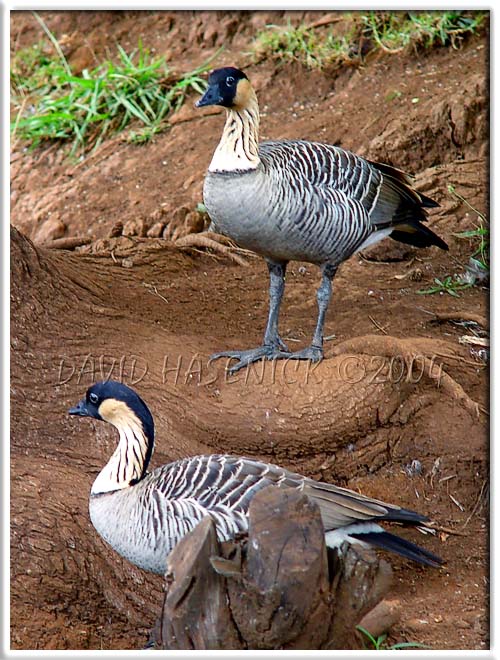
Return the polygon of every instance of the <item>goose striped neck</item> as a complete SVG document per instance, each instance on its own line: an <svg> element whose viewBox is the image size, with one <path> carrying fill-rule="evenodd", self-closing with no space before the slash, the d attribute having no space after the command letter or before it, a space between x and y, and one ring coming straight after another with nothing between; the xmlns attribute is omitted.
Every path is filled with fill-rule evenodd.
<svg viewBox="0 0 500 660"><path fill-rule="evenodd" d="M241 107L228 108L226 121L220 142L215 152L209 167L209 172L227 172L251 170L256 169L260 162L258 149L259 129L259 111L257 99L255 93L248 83L249 89L245 105Z"/></svg>
<svg viewBox="0 0 500 660"><path fill-rule="evenodd" d="M118 429L120 438L118 446L109 460L95 480L91 489L91 494L94 495L109 492L126 488L140 481L144 475L152 452L152 444L145 434L141 422L133 412L129 410L122 411L117 421L110 422ZM113 402L126 408L128 407L121 402ZM106 418L101 412L102 419Z"/></svg>

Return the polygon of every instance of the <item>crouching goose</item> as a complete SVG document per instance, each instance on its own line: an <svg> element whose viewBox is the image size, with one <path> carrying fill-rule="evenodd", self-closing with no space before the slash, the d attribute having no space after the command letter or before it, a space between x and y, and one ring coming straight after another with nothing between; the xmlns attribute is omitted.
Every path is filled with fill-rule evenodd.
<svg viewBox="0 0 500 660"><path fill-rule="evenodd" d="M355 253L388 236L399 241L419 247L437 246L446 251L447 244L422 223L427 220L426 208L439 205L411 187L411 179L398 169L369 161L336 146L298 140L269 141L258 144L259 108L255 93L245 73L235 68L228 67L214 70L209 77L207 90L196 107L219 105L226 108L227 117L220 142L215 151L204 182L204 201L214 230L231 238L242 247L258 253L266 259L270 275L268 319L262 346L248 350L226 351L214 354L211 359L229 357L238 360L229 370L233 372L257 360L283 358L321 360L323 356L323 326L332 291L332 281L339 265ZM278 330L279 310L284 290L285 270L290 259L308 262L321 266L322 280L317 292L318 318L311 346L296 352L290 352L280 337Z"/></svg>
<svg viewBox="0 0 500 660"><path fill-rule="evenodd" d="M306 494L318 504L324 525L326 544L330 547L339 547L344 541L371 545L389 550L422 564L437 567L443 562L439 557L402 538L385 531L379 522L385 521L420 527L428 520L424 515L361 495L350 490L310 479L277 466L251 459L227 455L205 455L182 459L147 472L154 445L154 424L150 411L142 399L129 387L114 381L98 382L89 388L84 399L68 411L70 415L88 416L111 423L119 432L118 447L91 487L89 510L92 522L99 534L122 556L143 569L162 574L165 570L167 557L178 541L206 516L213 517L219 541L226 541L247 530L249 502L257 491L269 485L294 488Z"/></svg>

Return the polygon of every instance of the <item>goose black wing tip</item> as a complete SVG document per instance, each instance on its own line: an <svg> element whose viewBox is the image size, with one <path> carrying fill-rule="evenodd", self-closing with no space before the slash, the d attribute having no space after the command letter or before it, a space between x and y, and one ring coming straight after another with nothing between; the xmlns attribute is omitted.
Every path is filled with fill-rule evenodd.
<svg viewBox="0 0 500 660"><path fill-rule="evenodd" d="M418 192L418 196L419 195L421 199L421 203L422 207L427 208L439 208L441 205L437 202L436 201L420 192Z"/></svg>
<svg viewBox="0 0 500 660"><path fill-rule="evenodd" d="M380 549L395 553L405 558L420 564L434 568L439 568L445 564L445 560L431 552L406 539L386 531L381 532L373 532L361 533L358 535L351 534L360 540Z"/></svg>

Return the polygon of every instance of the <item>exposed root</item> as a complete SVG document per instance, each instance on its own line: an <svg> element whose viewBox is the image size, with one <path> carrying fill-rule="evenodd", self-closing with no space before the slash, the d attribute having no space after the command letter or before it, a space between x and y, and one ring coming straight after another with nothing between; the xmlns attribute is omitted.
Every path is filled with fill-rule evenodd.
<svg viewBox="0 0 500 660"><path fill-rule="evenodd" d="M240 254L250 256L254 253L239 248L225 236L211 232L201 232L199 233L192 233L181 237L175 240L175 245L181 248L198 249L209 249L218 254L228 257L241 266L248 266L248 262Z"/></svg>
<svg viewBox="0 0 500 660"><path fill-rule="evenodd" d="M488 329L489 325L488 320L485 316L471 312L466 312L458 311L456 312L447 312L441 313L437 312L433 312L434 316L433 322L437 323L441 323L449 321L469 321L477 324L486 329Z"/></svg>
<svg viewBox="0 0 500 660"><path fill-rule="evenodd" d="M358 630L361 628L365 630L375 638L389 631L401 618L402 608L401 602L397 599L391 600L382 600L362 618L358 626ZM362 641L362 635L360 637Z"/></svg>
<svg viewBox="0 0 500 660"><path fill-rule="evenodd" d="M475 417L479 417L479 411L486 413L487 411L476 402L472 400L459 383L458 383L442 369L442 365L434 361L437 352L445 342L421 338L402 339L390 336L368 335L347 340L334 347L333 354L338 355L346 353L353 354L361 354L378 355L389 358L394 357L401 357L405 362L408 372L407 378L410 379L414 368L420 369L422 373L437 384L446 394L455 399Z"/></svg>
<svg viewBox="0 0 500 660"><path fill-rule="evenodd" d="M89 237L66 237L64 238L54 239L43 244L44 248L54 249L58 249L73 250L77 247L90 244L93 240Z"/></svg>
<svg viewBox="0 0 500 660"><path fill-rule="evenodd" d="M321 27L335 23L343 20L342 16L338 16L333 13L329 13L324 16L320 19L313 22L306 26L306 29L311 29Z"/></svg>

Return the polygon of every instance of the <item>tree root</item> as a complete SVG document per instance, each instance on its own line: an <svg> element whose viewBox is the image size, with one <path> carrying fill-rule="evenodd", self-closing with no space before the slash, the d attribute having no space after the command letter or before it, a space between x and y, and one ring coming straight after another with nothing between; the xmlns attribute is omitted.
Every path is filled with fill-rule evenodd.
<svg viewBox="0 0 500 660"><path fill-rule="evenodd" d="M442 365L435 362L436 354L440 357L453 357L437 351L445 345L450 352L449 342L419 338L402 339L390 336L367 335L347 340L334 347L333 354L338 355L346 353L353 354L357 353L382 356L387 358L400 357L404 360L407 368L407 379L410 380L414 367L419 368L423 374L431 380L449 396L457 400L474 417L479 418L479 412L488 413L485 409L476 402L472 400L459 383L457 382L442 369Z"/></svg>
<svg viewBox="0 0 500 660"><path fill-rule="evenodd" d="M183 249L185 248L193 249L198 248L209 249L218 254L228 257L241 266L248 266L248 262L239 255L244 254L251 257L253 253L239 248L229 239L222 235L206 231L208 232L190 233L175 240L175 245Z"/></svg>
<svg viewBox="0 0 500 660"><path fill-rule="evenodd" d="M81 236L79 237L65 237L57 239L52 240L42 244L43 248L53 249L74 250L75 248L90 244L93 240L89 237L85 237Z"/></svg>
<svg viewBox="0 0 500 660"><path fill-rule="evenodd" d="M458 311L456 312L443 312L445 313L432 312L435 317L431 322L436 323L443 323L449 321L467 321L475 323L487 330L489 326L488 320L485 316L471 312L462 312Z"/></svg>

